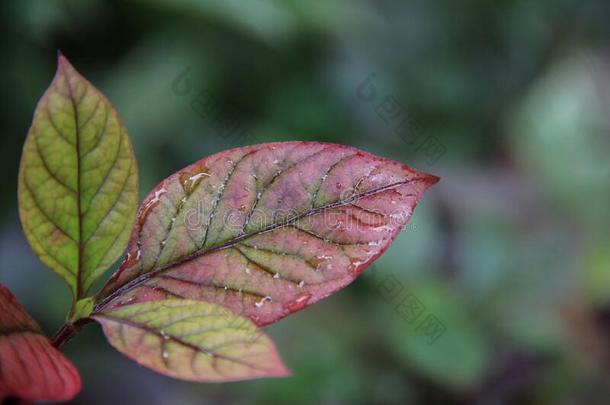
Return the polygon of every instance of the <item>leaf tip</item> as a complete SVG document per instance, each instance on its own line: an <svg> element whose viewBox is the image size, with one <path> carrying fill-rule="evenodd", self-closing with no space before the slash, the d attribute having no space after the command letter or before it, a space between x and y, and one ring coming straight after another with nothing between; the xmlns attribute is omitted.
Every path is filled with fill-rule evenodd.
<svg viewBox="0 0 610 405"><path fill-rule="evenodd" d="M434 185L439 182L441 178L438 176L425 173L426 180L430 186Z"/></svg>
<svg viewBox="0 0 610 405"><path fill-rule="evenodd" d="M69 61L59 49L57 51L57 72L61 72L71 70L75 70L71 63Z"/></svg>
<svg viewBox="0 0 610 405"><path fill-rule="evenodd" d="M293 376L293 372L289 369L280 361L277 368L270 376L270 377L281 378L288 378Z"/></svg>
<svg viewBox="0 0 610 405"><path fill-rule="evenodd" d="M284 363L279 354L274 344L273 346L273 354L269 357L271 357L269 367L266 371L263 377L266 378L288 378L293 376L292 372Z"/></svg>
<svg viewBox="0 0 610 405"><path fill-rule="evenodd" d="M67 59L61 51L61 50L58 49L57 52L57 65L60 66L61 66L66 63L69 63Z"/></svg>

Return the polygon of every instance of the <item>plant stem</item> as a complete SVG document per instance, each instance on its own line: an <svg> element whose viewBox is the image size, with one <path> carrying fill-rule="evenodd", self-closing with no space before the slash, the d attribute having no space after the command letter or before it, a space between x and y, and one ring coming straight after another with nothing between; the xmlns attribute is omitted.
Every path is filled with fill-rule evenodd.
<svg viewBox="0 0 610 405"><path fill-rule="evenodd" d="M66 323L60 328L51 340L52 345L56 348L59 348L69 341L78 331L88 323L92 322L92 319L88 318L82 318L72 324Z"/></svg>

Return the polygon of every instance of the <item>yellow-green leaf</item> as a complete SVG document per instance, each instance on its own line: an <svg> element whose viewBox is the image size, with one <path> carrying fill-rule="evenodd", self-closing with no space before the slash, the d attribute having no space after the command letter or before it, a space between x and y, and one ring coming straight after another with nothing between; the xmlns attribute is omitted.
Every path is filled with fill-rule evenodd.
<svg viewBox="0 0 610 405"><path fill-rule="evenodd" d="M137 202L137 170L134 155L124 126L110 103L95 87L79 74L63 55L59 55L57 72L51 84L39 102L24 146L19 175L19 208L21 221L29 243L42 262L66 281L76 299L84 297L91 284L111 266L125 248L134 219Z"/></svg>
<svg viewBox="0 0 610 405"><path fill-rule="evenodd" d="M267 377L280 377L289 375L289 372L282 363L270 338L257 329L250 320L236 315L216 304L184 299L169 299L159 301L126 306L118 309L94 314L93 318L100 322L109 341L120 352L142 365L169 376L192 381L213 382L231 381Z"/></svg>

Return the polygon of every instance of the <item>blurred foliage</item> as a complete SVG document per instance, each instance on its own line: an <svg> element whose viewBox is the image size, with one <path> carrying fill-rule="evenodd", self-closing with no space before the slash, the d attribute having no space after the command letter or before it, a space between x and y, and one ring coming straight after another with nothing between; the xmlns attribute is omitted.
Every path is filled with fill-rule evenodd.
<svg viewBox="0 0 610 405"><path fill-rule="evenodd" d="M82 370L85 388L77 403L294 403L298 404L421 403L607 403L610 396L610 178L610 5L606 0L472 1L331 0L322 2L289 0L90 0L23 0L1 2L2 51L0 120L2 128L0 168L5 178L0 190L0 282L7 284L49 333L60 324L69 304L67 289L36 261L21 233L16 212L16 180L20 152L36 102L52 78L58 48L110 99L121 115L133 141L141 176L141 196L168 174L204 156L234 146L270 141L317 140L344 143L404 162L442 177L442 181L427 195L408 226L378 264L376 277L364 276L345 291L269 328L293 374L293 378L220 385L186 383L158 376L121 357L104 343L96 326L88 329L67 347L67 353ZM379 283L392 275L447 328L433 344L400 314ZM399 102L410 133L425 139L436 139L446 150L434 163L382 118L378 106L388 96ZM369 103L358 97L358 87L373 74L377 98Z"/></svg>

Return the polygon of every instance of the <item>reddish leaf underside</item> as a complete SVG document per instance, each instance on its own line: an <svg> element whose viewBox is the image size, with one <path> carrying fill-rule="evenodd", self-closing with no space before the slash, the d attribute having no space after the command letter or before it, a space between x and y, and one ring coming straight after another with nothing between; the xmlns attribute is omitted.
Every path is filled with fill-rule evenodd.
<svg viewBox="0 0 610 405"><path fill-rule="evenodd" d="M169 298L186 298L220 304L262 326L269 324L310 305L346 286L387 249L409 218L426 189L438 181L437 177L419 172L405 165L345 146L315 142L287 142L257 145L229 150L203 159L168 177L153 189L143 202L129 244L127 257L101 293L97 310Z"/></svg>
<svg viewBox="0 0 610 405"><path fill-rule="evenodd" d="M0 402L9 397L14 397L30 401L62 401L71 399L80 391L81 383L79 375L72 363L53 347L41 331L37 324L21 307L14 296L7 288L0 284Z"/></svg>

